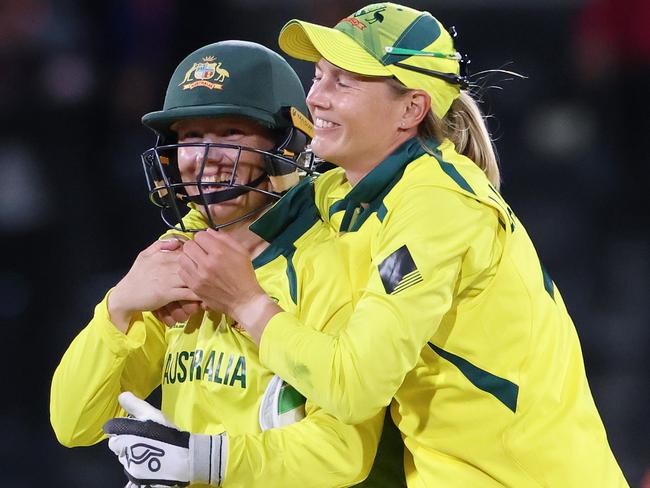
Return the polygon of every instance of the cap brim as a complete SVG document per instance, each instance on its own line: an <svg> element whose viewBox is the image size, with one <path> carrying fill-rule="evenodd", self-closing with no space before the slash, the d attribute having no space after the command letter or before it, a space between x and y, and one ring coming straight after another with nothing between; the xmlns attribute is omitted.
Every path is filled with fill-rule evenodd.
<svg viewBox="0 0 650 488"><path fill-rule="evenodd" d="M281 31L278 40L280 48L289 55L295 58L313 62L316 62L323 58L342 69L355 73L368 76L392 76L392 73L355 41L343 32L330 28L294 19L288 22Z"/></svg>
<svg viewBox="0 0 650 488"><path fill-rule="evenodd" d="M260 110L250 107L244 107L232 105L211 105L207 106L198 106L182 107L148 113L142 117L142 123L148 127L159 133L166 133L170 132L170 126L176 121L184 119L197 118L217 118L230 116L250 118L271 128L275 128L279 127L279 121L266 111Z"/></svg>

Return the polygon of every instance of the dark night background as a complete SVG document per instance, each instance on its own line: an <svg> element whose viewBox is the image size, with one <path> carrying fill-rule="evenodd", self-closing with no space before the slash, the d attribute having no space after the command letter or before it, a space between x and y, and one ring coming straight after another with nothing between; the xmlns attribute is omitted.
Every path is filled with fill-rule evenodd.
<svg viewBox="0 0 650 488"><path fill-rule="evenodd" d="M4 339L0 458L3 486L123 487L124 474L104 443L91 448L66 449L58 444L49 423L49 390L52 373L69 342L91 317L94 304L128 269L136 254L164 230L156 209L148 201L138 154L153 144L153 135L139 123L144 113L161 108L167 83L177 63L193 50L214 41L235 38L257 41L277 50L277 34L285 21L294 17L330 25L367 3L358 1L274 0L211 1L149 0L86 2L67 0L1 0L0 9L0 227L3 260L0 269L0 322ZM650 447L649 328L650 252L647 200L648 168L650 57L650 3L646 0L444 0L404 2L411 6L428 10L448 25L457 25L461 50L471 55L471 72L499 68L516 71L528 78L508 81L505 74L487 79L483 107L497 141L503 174L503 193L528 230L546 267L563 294L581 338L590 383L614 452L631 486L649 488ZM313 71L308 63L292 62L307 87Z"/></svg>

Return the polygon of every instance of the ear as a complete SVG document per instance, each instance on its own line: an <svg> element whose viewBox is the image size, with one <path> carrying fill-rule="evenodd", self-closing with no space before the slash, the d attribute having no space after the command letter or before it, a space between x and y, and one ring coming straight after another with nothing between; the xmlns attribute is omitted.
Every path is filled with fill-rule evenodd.
<svg viewBox="0 0 650 488"><path fill-rule="evenodd" d="M400 122L400 129L407 130L418 127L419 125L425 118L429 112L431 107L431 99L429 94L422 90L412 90L404 95L404 110Z"/></svg>

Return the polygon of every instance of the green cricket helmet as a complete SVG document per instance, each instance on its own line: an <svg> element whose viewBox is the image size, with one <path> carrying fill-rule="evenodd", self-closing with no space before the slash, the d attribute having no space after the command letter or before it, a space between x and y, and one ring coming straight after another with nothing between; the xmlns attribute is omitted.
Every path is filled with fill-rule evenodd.
<svg viewBox="0 0 650 488"><path fill-rule="evenodd" d="M307 147L314 130L308 118L303 86L295 72L280 55L261 45L252 42L231 40L214 43L203 47L190 54L176 68L169 83L162 110L146 114L142 119L143 124L153 130L157 136L156 145L143 153L142 158L151 201L160 207L163 220L169 227L184 231L200 230L184 228L181 205L202 205L211 227L220 228L248 218L267 207L284 192L297 183L300 173L311 172L314 159ZM271 130L275 136L275 146L270 151L230 144L204 143L179 144L172 126L176 122L184 119L234 117L249 119ZM249 191L255 191L269 195L271 202L233 221L218 224L212 221L208 207L237 197ZM238 150L229 180L221 182L201 181L208 159L208 152L213 146ZM177 149L187 146L201 147L204 155L196 181L182 181L177 160ZM265 166L265 173L251 181L242 183L236 180L237 165L243 152L262 154ZM268 178L271 182L271 192L257 187ZM196 187L199 194L192 196L188 194L187 187Z"/></svg>

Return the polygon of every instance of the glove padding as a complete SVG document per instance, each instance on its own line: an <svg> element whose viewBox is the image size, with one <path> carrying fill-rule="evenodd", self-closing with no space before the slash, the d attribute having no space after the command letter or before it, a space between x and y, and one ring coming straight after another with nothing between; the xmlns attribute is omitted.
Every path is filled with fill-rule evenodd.
<svg viewBox="0 0 650 488"><path fill-rule="evenodd" d="M144 486L155 485L163 487L175 486L183 487L193 483L201 483L219 487L224 477L227 454L227 437L225 433L213 436L197 434L181 431L157 409L129 392L124 392L117 397L120 404L132 418L115 418L108 421L102 429L110 436L109 447L118 457L131 483L136 486Z"/></svg>

